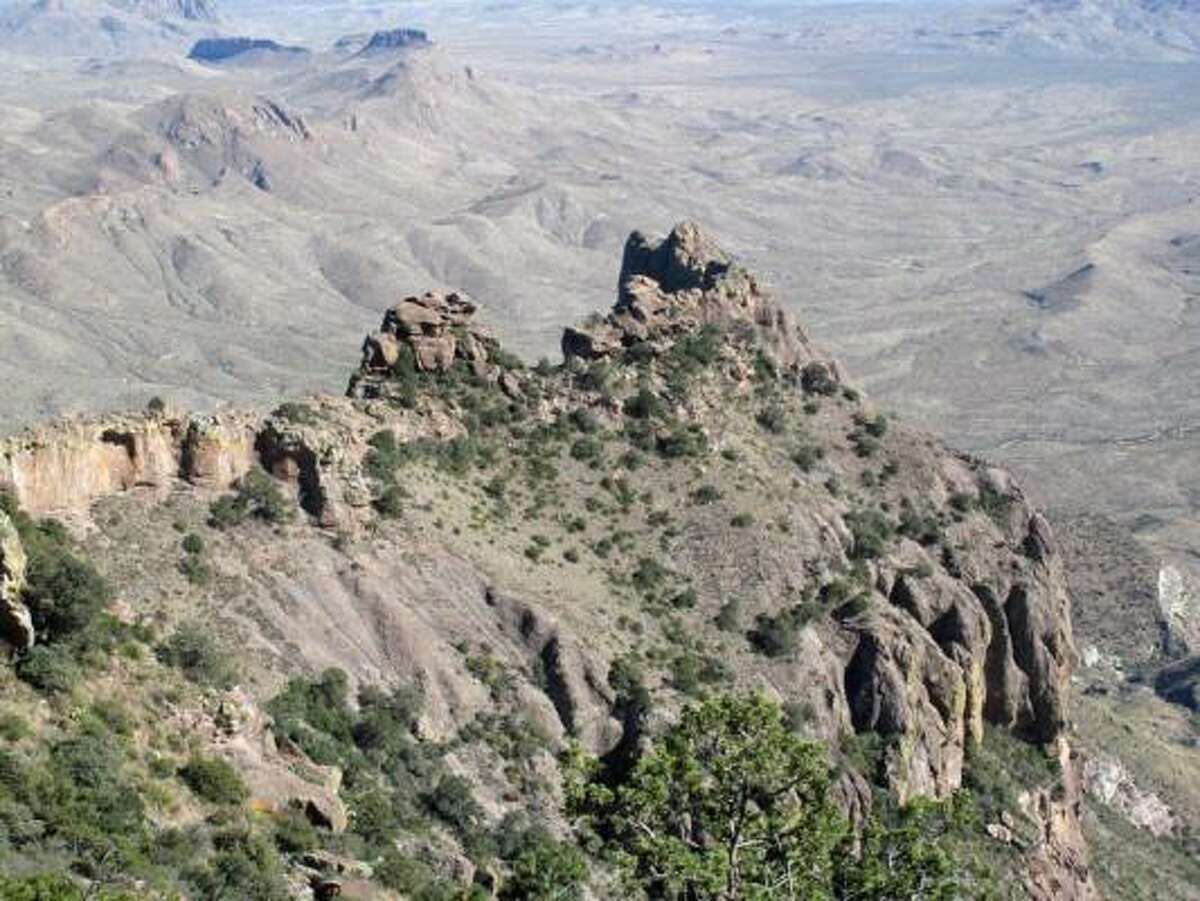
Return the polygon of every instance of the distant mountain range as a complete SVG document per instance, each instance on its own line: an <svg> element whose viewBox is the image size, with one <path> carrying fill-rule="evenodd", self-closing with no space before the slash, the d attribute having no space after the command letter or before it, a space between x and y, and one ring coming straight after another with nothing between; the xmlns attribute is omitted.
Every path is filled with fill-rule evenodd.
<svg viewBox="0 0 1200 901"><path fill-rule="evenodd" d="M173 47L210 29L220 20L214 0L36 0L31 3L15 3L0 7L0 48L37 55L74 56L126 55Z"/></svg>
<svg viewBox="0 0 1200 901"><path fill-rule="evenodd" d="M1018 8L1016 16L996 28L975 33L970 37L1012 53L1077 58L1139 59L1165 61L1184 61L1200 56L1200 0L1032 0Z"/></svg>

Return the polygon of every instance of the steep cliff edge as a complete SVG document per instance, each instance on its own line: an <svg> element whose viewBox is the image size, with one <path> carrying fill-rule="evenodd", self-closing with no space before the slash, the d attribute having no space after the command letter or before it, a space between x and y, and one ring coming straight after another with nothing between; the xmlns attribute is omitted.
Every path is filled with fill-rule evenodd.
<svg viewBox="0 0 1200 901"><path fill-rule="evenodd" d="M454 765L471 778L495 818L523 805L552 811L555 793L518 788L553 764L552 752L571 736L597 754L623 753L669 722L689 698L715 691L763 691L792 710L796 730L828 745L846 806L861 812L872 804L870 784L886 787L900 803L922 796L947 799L971 779L972 758L993 730L1051 750L1059 775L1004 811L1029 826L1022 837L997 820L994 842L1025 862L1011 889L1035 898L1094 898L1078 824L1079 783L1067 741L1067 695L1075 654L1062 564L1051 530L1006 473L895 424L870 406L753 277L689 224L660 241L634 234L627 245L616 306L563 335L564 363L525 368L474 322L475 304L462 296L432 294L400 300L368 339L346 398L317 398L285 405L270 415L194 419L162 414L47 427L0 445L0 483L31 512L92 511L91 547L120 584L128 615L172 624L197 616L237 641L251 694L266 699L290 675L339 666L356 686L420 683L424 695L420 734L451 743ZM452 740L480 724L502 721L542 736L525 770L497 759L497 744ZM187 583L171 560L179 553L170 525L202 531L212 579ZM295 518L270 516L271 529L251 525L250 474L262 469ZM653 704L644 718L630 717L625 673L636 664ZM244 497L210 513L208 503L231 489Z"/></svg>

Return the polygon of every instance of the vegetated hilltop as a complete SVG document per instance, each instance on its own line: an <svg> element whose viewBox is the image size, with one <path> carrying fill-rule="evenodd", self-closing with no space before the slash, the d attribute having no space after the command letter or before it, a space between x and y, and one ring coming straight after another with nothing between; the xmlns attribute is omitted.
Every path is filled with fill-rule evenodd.
<svg viewBox="0 0 1200 901"><path fill-rule="evenodd" d="M1048 526L1005 473L891 423L855 390L757 281L687 223L659 242L635 233L627 245L615 308L563 333L564 363L525 367L474 322L475 304L461 295L431 294L399 301L367 341L347 395L287 403L269 416L186 417L157 404L148 415L50 425L0 445L0 487L10 492L3 521L4 633L17 657L1 685L0 858L11 873L68 872L91 883L151 894L183 887L193 897L467 897L610 897L630 891L656 897L909 897L920 883L963 897L1093 898L1079 820L1079 782L1066 734L1068 683L1075 657L1061 562ZM31 517L54 512L77 525L76 535Z"/></svg>

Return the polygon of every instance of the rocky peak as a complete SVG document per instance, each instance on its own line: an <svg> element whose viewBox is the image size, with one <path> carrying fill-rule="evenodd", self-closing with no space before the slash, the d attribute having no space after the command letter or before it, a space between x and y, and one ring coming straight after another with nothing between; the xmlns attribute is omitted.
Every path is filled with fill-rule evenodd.
<svg viewBox="0 0 1200 901"><path fill-rule="evenodd" d="M367 40L360 53L364 54L415 47L425 47L432 44L427 32L418 29L408 28L397 28L395 29L377 31Z"/></svg>
<svg viewBox="0 0 1200 901"><path fill-rule="evenodd" d="M761 345L784 370L796 370L819 357L788 312L778 305L754 276L737 264L693 222L680 223L666 238L656 239L635 231L626 243L621 270L618 299L611 312L580 327L565 329L562 341L563 356L589 360L609 357L641 342L667 349L677 338L708 325L752 327Z"/></svg>
<svg viewBox="0 0 1200 901"><path fill-rule="evenodd" d="M367 336L363 346L363 358L359 370L352 378L348 394L353 397L377 397L381 384L397 373L444 373L460 362L468 363L480 376L487 374L490 360L498 349L498 343L487 331L472 321L478 306L459 293L428 292L424 295L406 297L386 311L380 330Z"/></svg>

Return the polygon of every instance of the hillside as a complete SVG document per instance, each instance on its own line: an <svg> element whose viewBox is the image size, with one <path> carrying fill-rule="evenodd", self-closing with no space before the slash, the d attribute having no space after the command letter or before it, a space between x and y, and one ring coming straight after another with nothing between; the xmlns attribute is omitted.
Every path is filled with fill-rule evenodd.
<svg viewBox="0 0 1200 901"><path fill-rule="evenodd" d="M1080 772L1068 744L1069 680L1076 660L1062 562L1049 527L1006 473L886 420L755 279L689 224L660 241L635 234L626 245L616 306L563 333L564 362L524 366L478 324L473 300L437 292L396 302L367 342L346 396L291 401L269 415L188 416L156 404L151 413L44 425L2 445L4 633L17 658L0 683L1 859L12 875L53 872L145 896L182 887L192 897L463 897L471 884L490 898L613 897L624 862L653 858L645 844L621 845L621 818L605 819L607 784L625 799L664 737L750 693L766 697L769 746L792 744L829 800L827 836L852 823L867 830L858 866L827 875L838 898L877 860L906 859L879 879L933 878L969 897L1094 898L1080 826ZM580 788L592 754L606 781Z"/></svg>

